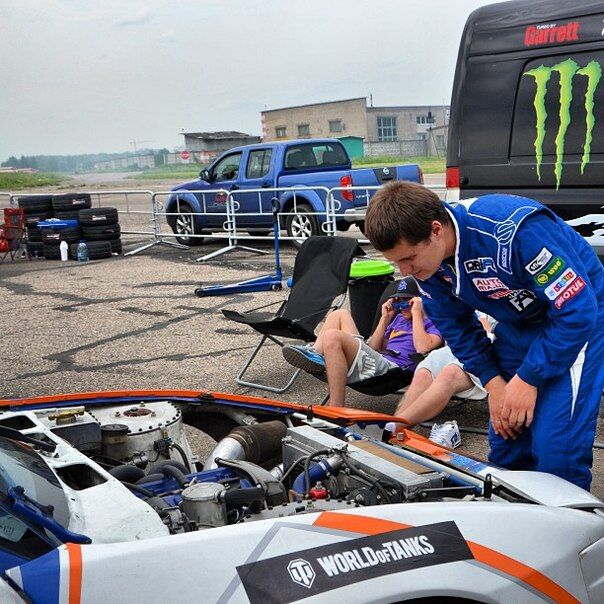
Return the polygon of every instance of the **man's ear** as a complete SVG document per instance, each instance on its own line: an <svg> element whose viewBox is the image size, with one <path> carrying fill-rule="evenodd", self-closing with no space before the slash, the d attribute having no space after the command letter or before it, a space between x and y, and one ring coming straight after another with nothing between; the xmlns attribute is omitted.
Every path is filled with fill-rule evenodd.
<svg viewBox="0 0 604 604"><path fill-rule="evenodd" d="M431 228L431 234L437 237L441 236L443 232L443 227L442 223L436 220L435 219L432 223Z"/></svg>

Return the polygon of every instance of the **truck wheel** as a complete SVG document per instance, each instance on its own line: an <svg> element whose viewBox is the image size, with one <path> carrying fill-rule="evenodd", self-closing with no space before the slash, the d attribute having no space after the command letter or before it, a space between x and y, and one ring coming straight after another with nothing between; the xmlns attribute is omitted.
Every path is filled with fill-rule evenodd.
<svg viewBox="0 0 604 604"><path fill-rule="evenodd" d="M193 211L190 205L181 201L179 205L173 209L179 208L180 212L176 215L168 216L168 223L174 233L177 235L176 240L179 244L190 246L197 246L203 244L203 238L199 237L191 237L191 235L196 235L202 233L196 222L196 217L188 214Z"/></svg>
<svg viewBox="0 0 604 604"><path fill-rule="evenodd" d="M293 212L287 215L286 226L286 232L289 237L294 237L295 239L291 240L293 245L299 248L308 237L322 234L317 216L313 214L307 214L314 212L311 205L299 203L297 206L297 213Z"/></svg>

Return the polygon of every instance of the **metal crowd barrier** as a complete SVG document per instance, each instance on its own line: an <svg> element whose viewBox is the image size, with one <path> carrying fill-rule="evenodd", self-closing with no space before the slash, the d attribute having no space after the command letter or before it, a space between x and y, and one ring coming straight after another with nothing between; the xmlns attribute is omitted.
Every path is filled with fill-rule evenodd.
<svg viewBox="0 0 604 604"><path fill-rule="evenodd" d="M277 214L281 228L293 216L317 216L324 234L332 237L338 233L337 223L343 220L353 223L362 222L369 202L380 186L363 187L354 186L350 187L282 187L229 190L225 189L164 191L132 190L86 191L92 198L94 207L109 205L117 207L123 234L151 238L148 242L124 255L132 255L158 245L189 249L177 242L177 238L185 235L173 232L169 224L179 219L190 228L185 237L200 239L226 240L226 246L196 259L202 262L238 249L264 254L269 252L240 244L242 240L274 240L272 227L268 226L272 221L272 198L282 199L285 194L291 195L291 207ZM325 210L320 212L300 211L301 198L308 197L308 193L318 196L323 202ZM40 194L0 192L0 208L3 202L12 207L17 205L16 199L21 195L34 196L45 196L49 193ZM354 193L356 208L343 211L337 194ZM255 195L257 200L253 211L241 212L240 195ZM208 217L203 221L210 226L211 232L196 232L195 222L202 216ZM201 206L201 211L195 213L185 197L194 194ZM446 200L446 188L443 184L428 187ZM252 226L247 219L254 217L267 218L263 227ZM165 211L166 199L176 195L176 207L170 212ZM301 240L298 236L279 235L280 241ZM248 226L242 227L240 222L245 222ZM300 235L304 235L302 222Z"/></svg>

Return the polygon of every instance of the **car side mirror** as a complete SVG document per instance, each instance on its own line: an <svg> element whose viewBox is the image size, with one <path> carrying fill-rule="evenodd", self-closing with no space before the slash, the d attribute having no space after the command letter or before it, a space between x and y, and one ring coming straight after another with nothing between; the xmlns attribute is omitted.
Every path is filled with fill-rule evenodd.
<svg viewBox="0 0 604 604"><path fill-rule="evenodd" d="M211 178L210 173L207 169L202 169L199 174L200 179L204 180L208 182L211 182Z"/></svg>

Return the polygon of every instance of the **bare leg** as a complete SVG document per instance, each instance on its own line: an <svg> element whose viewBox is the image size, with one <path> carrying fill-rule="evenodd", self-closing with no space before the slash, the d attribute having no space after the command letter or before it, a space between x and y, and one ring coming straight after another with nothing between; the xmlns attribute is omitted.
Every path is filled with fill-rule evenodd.
<svg viewBox="0 0 604 604"><path fill-rule="evenodd" d="M442 369L434 380L424 391L407 402L407 397L404 398L396 412L397 416L405 419L411 426L432 418L442 412L453 395L471 388L473 383L463 369L456 365L451 364ZM418 373L418 381L422 381L418 385L416 392L420 392L421 384L425 385L426 376L422 374L431 372L421 368Z"/></svg>
<svg viewBox="0 0 604 604"><path fill-rule="evenodd" d="M360 342L350 334L338 329L330 329L328 330L322 330L322 353L324 356L328 382L329 394L329 406L345 406L345 395L348 371L354 361L359 348Z"/></svg>
<svg viewBox="0 0 604 604"><path fill-rule="evenodd" d="M317 352L324 354L324 335L327 331L334 330L339 330L351 335L358 335L359 333L355 323L349 311L345 309L338 309L328 314L321 328L318 336L313 346Z"/></svg>

